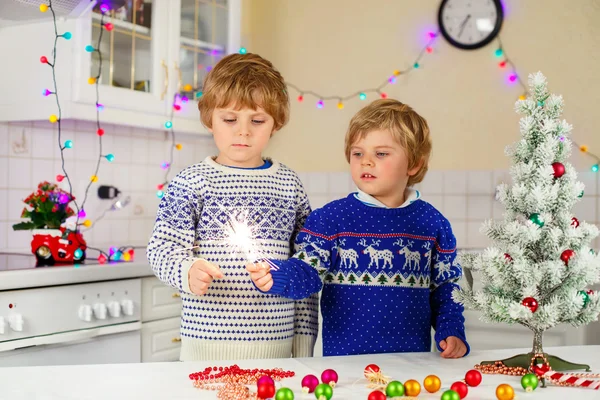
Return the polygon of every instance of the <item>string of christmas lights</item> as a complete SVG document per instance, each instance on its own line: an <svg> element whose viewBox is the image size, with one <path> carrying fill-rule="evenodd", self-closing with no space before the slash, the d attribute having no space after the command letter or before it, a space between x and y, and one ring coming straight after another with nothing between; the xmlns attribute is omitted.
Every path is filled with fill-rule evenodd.
<svg viewBox="0 0 600 400"><path fill-rule="evenodd" d="M164 190L169 181L168 176L172 168L174 157L174 150L181 150L183 146L179 143L176 143L175 134L172 121L173 121L175 111L180 111L182 107L181 104L187 104L189 100L186 96L182 95L179 92L174 95L173 103L170 114L169 120L166 121L164 125L170 138L169 151L170 156L168 161L164 161L161 165L161 169L165 170L163 181L157 185L156 195L160 200L164 195Z"/></svg>
<svg viewBox="0 0 600 400"><path fill-rule="evenodd" d="M88 84L96 84L96 119L97 133L99 140L99 153L94 172L85 190L83 202L80 204L76 201L73 195L73 187L71 179L65 167L65 163L64 150L73 148L74 144L72 140L66 140L63 144L62 131L62 111L59 98L56 77L57 42L61 38L69 41L72 37L71 32L58 33L58 29L55 11L52 4L52 0L48 0L48 4L44 3L40 4L39 8L40 12L44 13L50 10L52 15L55 37L52 53L52 62L45 56L40 56L40 63L50 65L52 72L53 86L53 90L45 89L42 95L47 96L54 95L56 100L58 115L52 114L49 118L49 122L57 124L58 137L58 141L61 157L61 164L62 174L56 175L56 179L59 183L66 179L71 200L67 198L66 201L73 201L77 212L76 227L83 225L88 228L93 224L88 218L81 223L79 218L86 218L85 205L91 185L98 181L98 173L102 159L104 158L109 162L114 161L114 154L102 154L102 139L104 132L100 123L100 112L105 108L99 101L99 81L102 71L102 56L100 49L103 33L103 29L100 30L96 49L91 45L86 46L86 51L98 53L99 61L98 72L96 76L88 79ZM105 23L104 19L109 11L109 7L104 4L100 8L102 15L100 25L109 32L114 26L110 23ZM76 256L78 259L82 257L83 253L81 249L76 249ZM101 255L99 259L105 254L102 250L87 246L87 248L99 251Z"/></svg>

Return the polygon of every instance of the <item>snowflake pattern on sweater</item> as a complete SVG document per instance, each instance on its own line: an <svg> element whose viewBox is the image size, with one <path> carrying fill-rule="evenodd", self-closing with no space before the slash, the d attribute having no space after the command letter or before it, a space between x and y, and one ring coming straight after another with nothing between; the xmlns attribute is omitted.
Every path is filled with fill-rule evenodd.
<svg viewBox="0 0 600 400"><path fill-rule="evenodd" d="M327 356L392 352L431 351L431 327L435 329L436 344L449 336L459 337L467 345L464 326L463 307L452 300L452 292L463 272L456 259L456 241L447 219L430 204L422 200L417 200L403 208L388 209L371 207L361 202L351 193L348 197L330 203L310 215L296 241L297 253L288 261L272 261L280 268L272 272L274 284L269 292L293 299L301 299L321 290L321 309L323 320L323 354Z"/></svg>
<svg viewBox="0 0 600 400"><path fill-rule="evenodd" d="M299 178L292 170L276 161L267 169L240 169L222 166L209 157L202 162L184 169L171 181L158 209L154 230L148 245L148 258L157 277L180 291L182 299L181 335L182 339L182 360L218 358L222 359L296 357L311 356L318 329L318 303L315 296L297 301L256 292L245 266L249 261L246 254L234 248L226 240L225 232L231 219L246 215L253 230L253 243L260 253L275 259L288 259L292 252L292 245L310 210L308 199ZM199 257L220 266L225 278L213 280L206 295L197 296L190 292L188 277L189 268ZM239 343L254 350L244 350L233 343Z"/></svg>

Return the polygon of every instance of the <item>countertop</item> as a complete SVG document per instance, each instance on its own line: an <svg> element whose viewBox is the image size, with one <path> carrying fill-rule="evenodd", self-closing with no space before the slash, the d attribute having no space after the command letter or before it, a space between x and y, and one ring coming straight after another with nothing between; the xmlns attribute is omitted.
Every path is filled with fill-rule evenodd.
<svg viewBox="0 0 600 400"><path fill-rule="evenodd" d="M448 389L453 382L463 379L466 371L482 360L497 360L530 350L528 349L511 349L509 350L475 351L468 357L456 360L441 359L438 353L385 354L341 357L204 362L188 362L70 366L4 368L0 370L0 398L13 400L50 399L74 400L119 399L216 399L216 393L194 388L188 376L209 366L226 366L237 364L242 368L271 368L278 367L296 372L296 377L285 379L277 384L294 390L296 400L315 399L313 394L301 394L300 380L309 373L319 377L323 369L334 368L340 376L332 400L353 399L366 399L370 391L363 376L364 367L372 363L379 365L385 374L403 382L413 378L421 383L428 374L438 375L442 382L442 389L433 395L422 390L419 399L440 399L442 391ZM520 377L500 375L484 375L482 383L478 387L470 388L467 400L495 400L495 388L503 382L513 386L518 400L600 399L600 391L551 385L546 388L538 387L533 393L527 393L520 387ZM574 346L545 349L550 353L572 361L589 363L594 372L600 372L600 346Z"/></svg>
<svg viewBox="0 0 600 400"><path fill-rule="evenodd" d="M94 263L94 264L66 265L47 267L28 268L4 270L0 271L0 291L52 286L113 280L152 276L153 272L143 252L139 252L142 254L136 254L136 260L129 262L114 262L103 264Z"/></svg>

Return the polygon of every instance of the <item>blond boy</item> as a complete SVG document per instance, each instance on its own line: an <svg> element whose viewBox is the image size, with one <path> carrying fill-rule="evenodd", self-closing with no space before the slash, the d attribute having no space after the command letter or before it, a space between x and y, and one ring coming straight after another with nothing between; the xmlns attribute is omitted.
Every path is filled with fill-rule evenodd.
<svg viewBox="0 0 600 400"><path fill-rule="evenodd" d="M283 78L270 62L254 54L235 54L223 58L206 77L199 106L202 121L213 136L219 154L184 169L170 183L160 203L153 233L148 245L148 258L158 278L179 290L182 299L180 360L201 360L296 357L312 356L317 332L317 303L314 297L298 301L256 292L244 268L246 263L262 256L283 260L290 256L292 243L310 211L309 201L297 174L277 161L261 156L272 135L287 123L289 114L289 100ZM234 237L245 233L248 240L239 240Z"/></svg>
<svg viewBox="0 0 600 400"><path fill-rule="evenodd" d="M362 109L352 119L346 136L345 150L357 192L328 204L310 215L296 242L300 251L287 261L273 260L278 269L265 268L263 263L246 265L258 290L287 298L302 299L322 290L321 303L323 322L323 354L327 356L374 353L431 351L431 327L435 329L435 342L443 358L459 358L469 353L464 327L463 307L452 300L452 292L462 272L456 261L456 242L449 221L430 204L420 198L420 193L410 187L423 179L427 170L431 144L427 122L410 107L395 100L376 100Z"/></svg>

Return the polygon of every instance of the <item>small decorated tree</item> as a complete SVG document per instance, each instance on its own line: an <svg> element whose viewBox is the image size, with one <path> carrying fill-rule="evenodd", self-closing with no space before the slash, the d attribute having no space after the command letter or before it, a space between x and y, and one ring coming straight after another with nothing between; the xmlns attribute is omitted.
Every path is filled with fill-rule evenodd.
<svg viewBox="0 0 600 400"><path fill-rule="evenodd" d="M579 220L572 213L573 206L584 194L584 185L576 180L577 175L574 167L567 161L571 153L570 125L560 118L563 108L563 97L548 93L546 79L540 72L529 76L531 98L516 102L516 110L524 115L520 121L521 139L506 151L515 162L511 169L512 187L503 184L498 187L499 199L506 207L503 221L487 221L482 230L494 244L483 253L462 255L462 263L469 285L454 292L455 299L469 308L479 310L484 321L524 325L534 333L532 353L519 355L503 361L506 366L520 366L527 369L537 354L543 354L553 370L590 369L587 365L570 363L558 358L544 354L542 343L543 332L564 322L578 327L596 320L600 312L600 295L586 288L600 280L600 256L590 248L590 243L598 234L598 227ZM482 290L473 291L471 271L479 272Z"/></svg>

